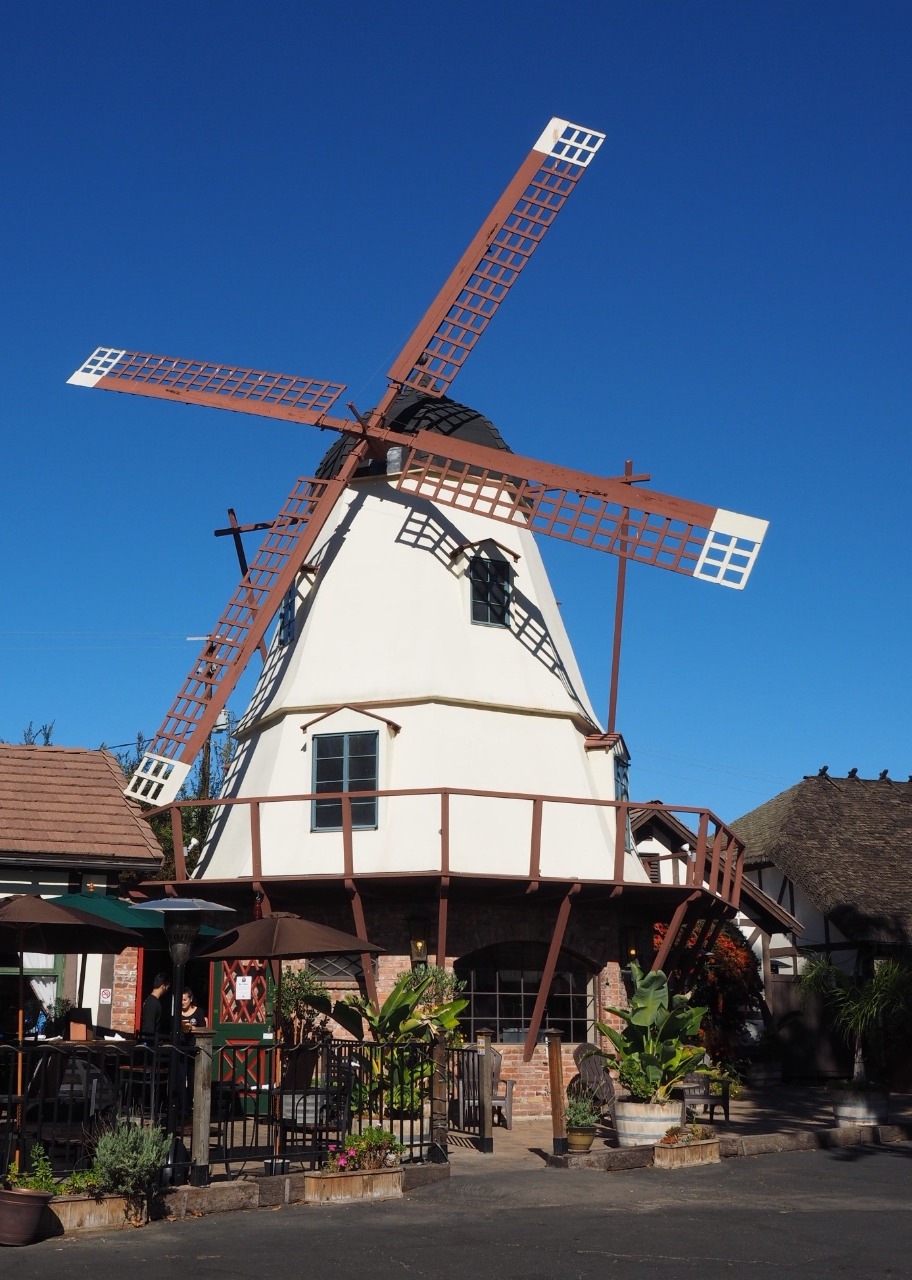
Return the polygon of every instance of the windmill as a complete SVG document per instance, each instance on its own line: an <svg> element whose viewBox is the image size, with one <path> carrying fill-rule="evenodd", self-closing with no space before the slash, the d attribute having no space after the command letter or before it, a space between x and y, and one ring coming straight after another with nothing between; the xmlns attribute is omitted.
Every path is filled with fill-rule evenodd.
<svg viewBox="0 0 912 1280"><path fill-rule="evenodd" d="M491 422L449 397L452 382L605 140L597 131L554 118L539 137L389 370L387 389L374 409L338 411L343 384L106 347L97 349L69 380L78 385L224 409L336 430L338 438L313 476L298 479L264 537L126 790L159 811L171 808L181 880L179 789L250 659L278 619L195 877L207 880L207 894L249 909L251 892L270 909L323 908L327 923L344 928L343 907L351 910L355 933L387 947L385 963L417 961L435 950L438 966L479 951L486 940L527 938L544 951L525 966L538 974L513 1025L496 1022L505 1036L524 1039L526 1061L533 1055L543 1017L559 1018L546 1002L570 933L586 965L571 972L564 1040L586 1038L587 981L599 981L633 946L633 931L671 917L660 965L680 930L708 904L715 924L738 905L741 845L712 814L700 812L686 882L654 885L632 842L626 786L626 749L619 735L599 731L535 541L538 533L640 563L737 590L746 585L766 530L766 521L646 489L640 476L601 477L512 453ZM370 957L362 958L367 994L377 997ZM365 893L381 909L368 924Z"/></svg>
<svg viewBox="0 0 912 1280"><path fill-rule="evenodd" d="M767 528L766 521L639 487L630 476L606 478L497 450L492 446L406 425L416 406L446 399L451 384L604 141L604 134L554 117L541 134L389 370L387 390L374 409L348 417L334 413L345 384L207 362L99 347L68 380L75 385L207 406L337 430L345 441L330 475L298 479L193 666L128 788L129 795L162 806L177 794L252 655L299 576L345 488L362 467L382 464L395 489L462 511L734 589L745 586Z"/></svg>

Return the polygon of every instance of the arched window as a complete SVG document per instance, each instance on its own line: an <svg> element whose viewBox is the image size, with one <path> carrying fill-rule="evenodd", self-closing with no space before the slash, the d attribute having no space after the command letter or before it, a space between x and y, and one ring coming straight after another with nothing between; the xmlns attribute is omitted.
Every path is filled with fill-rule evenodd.
<svg viewBox="0 0 912 1280"><path fill-rule="evenodd" d="M525 1041L539 989L548 948L542 943L521 942L497 944L462 957L454 963L455 976L466 984L460 995L470 1002L459 1020L466 1039L473 1040L482 1028L491 1028L495 1043L517 1043ZM561 1030L564 1043L588 1041L595 1014L594 971L581 960L562 950L551 983L540 1030L540 1039L546 1029Z"/></svg>

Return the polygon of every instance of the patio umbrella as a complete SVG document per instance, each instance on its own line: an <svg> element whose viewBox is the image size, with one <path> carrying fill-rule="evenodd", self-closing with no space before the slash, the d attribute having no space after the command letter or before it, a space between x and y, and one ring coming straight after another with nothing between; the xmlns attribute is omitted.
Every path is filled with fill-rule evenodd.
<svg viewBox="0 0 912 1280"><path fill-rule="evenodd" d="M254 958L274 960L273 970L276 987L276 1005L281 1009L281 959L303 959L324 955L357 953L363 956L384 951L382 947L367 940L305 919L292 913L279 912L229 929L195 954L196 958L209 960L246 959Z"/></svg>
<svg viewBox="0 0 912 1280"><path fill-rule="evenodd" d="M278 913L231 928L218 936L196 953L196 958L211 960L256 958L261 959L299 959L322 955L355 953L364 954L383 952L384 948L364 939L302 918L290 913Z"/></svg>
<svg viewBox="0 0 912 1280"><path fill-rule="evenodd" d="M113 923L100 924L97 918L81 911L66 910L36 895L24 894L11 896L0 903L0 949L17 952L19 971L18 1018L17 1031L20 1048L24 1038L24 952L28 950L46 953L91 953L117 954L128 946L142 946L141 934ZM17 1065L17 1094L22 1095L22 1056L20 1052Z"/></svg>

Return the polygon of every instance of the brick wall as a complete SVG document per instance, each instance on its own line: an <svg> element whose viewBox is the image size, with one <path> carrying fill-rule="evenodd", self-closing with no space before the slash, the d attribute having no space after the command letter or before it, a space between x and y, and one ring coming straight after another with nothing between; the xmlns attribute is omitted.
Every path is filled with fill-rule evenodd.
<svg viewBox="0 0 912 1280"><path fill-rule="evenodd" d="M136 990L138 974L138 952L136 948L128 948L115 957L111 1012L111 1029L125 1035L133 1035L136 1030Z"/></svg>

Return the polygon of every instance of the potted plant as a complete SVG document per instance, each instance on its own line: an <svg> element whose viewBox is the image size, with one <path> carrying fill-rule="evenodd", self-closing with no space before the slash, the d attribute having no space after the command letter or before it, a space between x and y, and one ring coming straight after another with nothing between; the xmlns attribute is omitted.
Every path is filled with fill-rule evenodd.
<svg viewBox="0 0 912 1280"><path fill-rule="evenodd" d="M600 1111L589 1090L568 1089L565 1105L565 1117L567 1132L567 1143L569 1152L587 1152L591 1149L596 1133L596 1127L600 1119Z"/></svg>
<svg viewBox="0 0 912 1280"><path fill-rule="evenodd" d="M885 1051L885 1030L888 1022L892 1033L912 1017L912 967L894 959L877 960L867 973L847 974L826 958L815 956L808 961L797 982L802 995L818 994L832 1017L833 1028L848 1040L852 1055L853 1067L851 1080L833 1082L830 1088L837 1125L886 1123L888 1112Z"/></svg>
<svg viewBox="0 0 912 1280"><path fill-rule="evenodd" d="M654 1166L661 1168L678 1168L695 1164L720 1162L719 1141L713 1129L696 1123L687 1123L670 1127L655 1148L654 1155Z"/></svg>
<svg viewBox="0 0 912 1280"><path fill-rule="evenodd" d="M615 1103L615 1120L619 1146L654 1145L674 1122L683 1118L681 1102L672 1100L672 1093L689 1073L706 1073L703 1045L691 1043L697 1037L705 1008L691 1005L689 994L670 994L666 975L661 970L644 974L634 961L630 967L634 986L628 1010L608 1006L607 1011L624 1022L621 1030L600 1022L596 1027L612 1044L619 1071L619 1079L630 1095L629 1100Z"/></svg>
<svg viewBox="0 0 912 1280"><path fill-rule="evenodd" d="M93 1169L100 1191L125 1197L127 1218L136 1225L148 1221L153 1200L160 1186L161 1175L169 1154L170 1139L158 1128L126 1116L118 1116L97 1137Z"/></svg>
<svg viewBox="0 0 912 1280"><path fill-rule="evenodd" d="M57 1186L48 1156L41 1144L34 1144L31 1153L31 1172L25 1172L16 1164L8 1170L0 1190L0 1245L21 1246L34 1242L46 1234L48 1220L47 1206L55 1193Z"/></svg>

